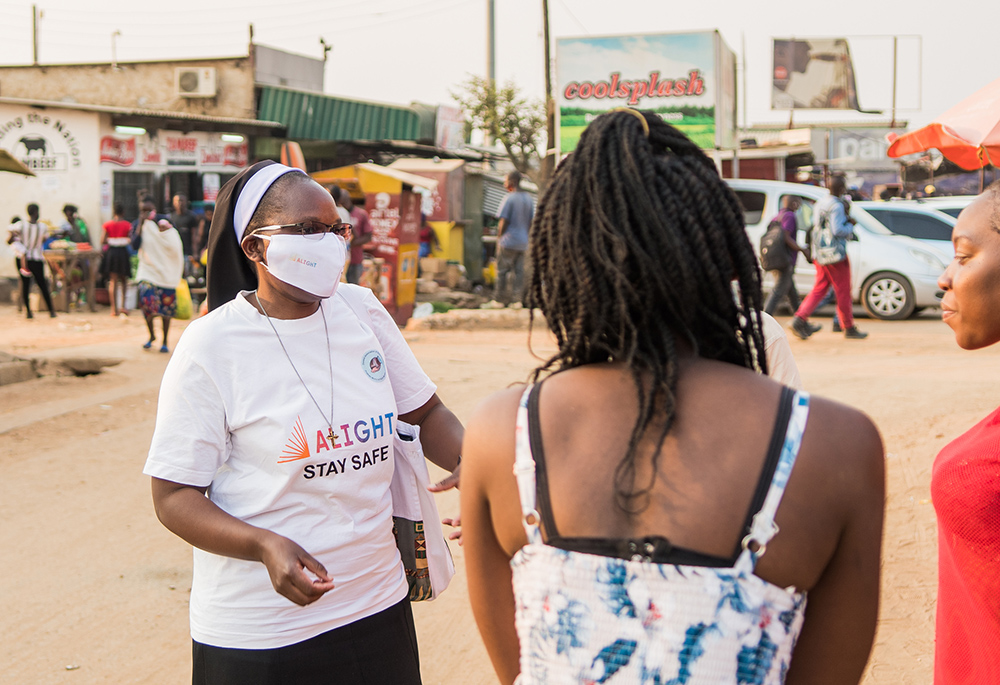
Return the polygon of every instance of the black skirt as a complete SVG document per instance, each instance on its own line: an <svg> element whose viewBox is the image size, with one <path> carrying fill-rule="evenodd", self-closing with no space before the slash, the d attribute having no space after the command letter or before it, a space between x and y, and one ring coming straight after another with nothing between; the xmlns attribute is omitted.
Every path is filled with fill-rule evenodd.
<svg viewBox="0 0 1000 685"><path fill-rule="evenodd" d="M274 649L236 649L211 646L193 641L193 685L284 685L290 683L305 683L320 685L421 685L419 658L410 600L405 597L401 602L378 613L296 644Z"/></svg>
<svg viewBox="0 0 1000 685"><path fill-rule="evenodd" d="M126 280L131 276L131 257L128 246L110 246L103 256L103 268L105 276L116 275Z"/></svg>

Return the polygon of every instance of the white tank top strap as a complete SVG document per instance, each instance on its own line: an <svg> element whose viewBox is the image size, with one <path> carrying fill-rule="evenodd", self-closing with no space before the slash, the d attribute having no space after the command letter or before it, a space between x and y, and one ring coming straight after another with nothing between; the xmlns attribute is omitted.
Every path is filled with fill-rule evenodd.
<svg viewBox="0 0 1000 685"><path fill-rule="evenodd" d="M757 562L765 552L767 544L779 531L775 518L793 467L800 449L808 417L810 397L808 393L800 391L793 396L791 412L779 458L768 490L761 508L753 517L750 531L742 541L743 550L736 564L738 570L752 572Z"/></svg>
<svg viewBox="0 0 1000 685"><path fill-rule="evenodd" d="M540 518L536 508L536 486L535 463L531 450L530 440L528 404L533 385L529 384L525 389L521 397L516 418L516 446L513 472L517 482L522 512L522 522L530 545L542 542L539 524Z"/></svg>

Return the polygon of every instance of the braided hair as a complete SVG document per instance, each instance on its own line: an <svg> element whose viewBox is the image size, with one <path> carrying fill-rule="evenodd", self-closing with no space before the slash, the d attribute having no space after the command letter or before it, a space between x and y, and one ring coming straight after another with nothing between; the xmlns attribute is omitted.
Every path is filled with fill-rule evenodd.
<svg viewBox="0 0 1000 685"><path fill-rule="evenodd" d="M744 227L742 209L735 195L720 178L711 160L687 137L654 113L618 110L598 116L583 133L575 151L561 162L539 205L531 229L525 304L541 310L558 343L558 351L531 374L534 382L544 374L596 363L617 362L629 369L637 390L638 413L625 456L615 469L616 502L624 511L635 514L646 508L654 482L659 452L675 418L679 360L678 343L682 341L701 357L723 361L766 373L761 316L762 302L759 267ZM635 484L639 442L655 437L651 479L644 486Z"/></svg>

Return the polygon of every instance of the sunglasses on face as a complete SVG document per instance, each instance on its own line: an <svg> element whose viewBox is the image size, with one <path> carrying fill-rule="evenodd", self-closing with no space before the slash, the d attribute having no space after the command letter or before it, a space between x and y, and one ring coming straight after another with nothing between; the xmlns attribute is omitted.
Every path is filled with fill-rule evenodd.
<svg viewBox="0 0 1000 685"><path fill-rule="evenodd" d="M266 231L277 231L285 234L298 235L320 241L326 234L333 233L346 239L350 236L352 228L351 224L342 222L327 224L313 220L293 224L273 225L262 227L254 231L254 234Z"/></svg>

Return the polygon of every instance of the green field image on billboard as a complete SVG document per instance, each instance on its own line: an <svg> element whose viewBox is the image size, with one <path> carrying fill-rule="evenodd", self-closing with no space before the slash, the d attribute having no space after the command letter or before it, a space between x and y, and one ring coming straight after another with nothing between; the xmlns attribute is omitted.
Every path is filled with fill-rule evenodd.
<svg viewBox="0 0 1000 685"><path fill-rule="evenodd" d="M647 110L659 114L669 123L681 131L702 149L713 149L715 145L715 126L714 107L672 107ZM564 153L571 152L576 146L583 131L591 120L609 110L590 110L574 108L560 108L560 151Z"/></svg>

